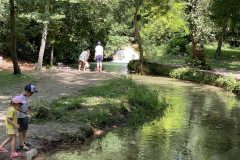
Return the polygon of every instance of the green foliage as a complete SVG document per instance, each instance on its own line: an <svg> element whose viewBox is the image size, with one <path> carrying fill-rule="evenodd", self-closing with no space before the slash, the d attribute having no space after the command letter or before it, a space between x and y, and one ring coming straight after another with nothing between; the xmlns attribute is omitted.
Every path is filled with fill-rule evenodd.
<svg viewBox="0 0 240 160"><path fill-rule="evenodd" d="M50 113L50 109L48 105L48 104L42 101L41 101L37 103L36 103L34 107L34 111L31 120L30 118L31 122L33 122L37 120L44 120L50 115L49 111Z"/></svg>
<svg viewBox="0 0 240 160"><path fill-rule="evenodd" d="M214 74L210 72L206 71L201 71L200 72L198 68L183 68L185 67L180 68L176 68L175 66L159 64L157 63L147 63L143 66L147 68L145 73L143 74L159 75L164 76L168 76L172 78L180 79L190 81L218 86L226 89L226 90L234 92L238 94L240 93L240 82L235 79L236 78L230 77L226 77ZM131 62L134 63L138 63L136 60L135 62Z"/></svg>
<svg viewBox="0 0 240 160"><path fill-rule="evenodd" d="M238 94L240 94L240 81L238 81L235 86L234 92Z"/></svg>
<svg viewBox="0 0 240 160"><path fill-rule="evenodd" d="M146 122L149 122L153 120L158 117L160 117L163 115L163 111L165 110L168 105L163 98L162 100L161 98L161 103L160 103L157 92L149 91L145 86L141 86L141 87L136 88L129 93L128 100L132 109L131 115L132 117L130 121L130 124L134 126L137 126Z"/></svg>
<svg viewBox="0 0 240 160"><path fill-rule="evenodd" d="M211 16L212 20L216 23L217 26L222 27L224 22L225 17L228 16L229 16L230 21L232 21L236 23L238 23L240 14L239 12L240 10L239 8L240 2L239 0L227 0L229 1L221 0L213 0L211 4ZM230 25L229 27L234 27Z"/></svg>
<svg viewBox="0 0 240 160"><path fill-rule="evenodd" d="M214 75L209 73L206 73L202 72L202 73L197 70L192 69L180 68L181 69L177 69L173 70L170 74L170 77L179 79L188 80L200 83L210 84L218 86L224 88L229 91L234 91L237 83L236 79L235 79L231 77L219 77L218 75ZM237 88L236 90L238 90Z"/></svg>
<svg viewBox="0 0 240 160"><path fill-rule="evenodd" d="M137 73L138 71L139 61L132 60L130 61L129 62L127 66L128 70L128 72L133 73Z"/></svg>
<svg viewBox="0 0 240 160"><path fill-rule="evenodd" d="M3 87L10 87L10 85L15 84L19 84L27 81L28 82L35 80L33 79L35 78L29 75L24 73L20 74L18 74L16 75L11 72L7 71L0 71L0 86Z"/></svg>
<svg viewBox="0 0 240 160"><path fill-rule="evenodd" d="M158 1L143 1L143 3L140 11L142 24L140 27L141 33L142 38L143 36L143 43L146 48L149 44L154 43L158 45L163 43L168 40L168 38L175 35L175 33L184 33L188 34L188 30L184 10L184 5L185 4L180 1L170 0L166 1L162 1L156 0Z"/></svg>
<svg viewBox="0 0 240 160"><path fill-rule="evenodd" d="M111 58L119 45L129 42L129 37L134 37L133 22L132 16L134 12L134 6L132 6L133 2L127 2L118 0L96 1L92 0L72 1L67 1L52 1L50 8L50 18L48 26L48 31L46 47L44 57L44 65L49 64L52 44L55 44L54 57L54 65L58 62L63 62L64 64L68 64L77 62L79 54L84 50L91 49L90 60L93 60L96 42L101 41L105 50L105 58ZM29 0L30 1L20 0L16 2L16 15L17 53L19 58L32 62L37 62L38 54L41 43L41 35L43 28L43 23L45 23L46 15L44 15L45 5L45 1L39 1ZM8 26L9 22L9 13L8 2L3 1L0 6L0 23L2 27L0 29L0 53L10 56L9 50L10 42L9 36L10 31Z"/></svg>
<svg viewBox="0 0 240 160"><path fill-rule="evenodd" d="M150 90L146 87L142 85L139 85L132 81L133 80L125 77L119 79L107 81L96 86L91 87L81 92L79 96L67 96L55 101L50 104L42 103L38 103L32 117L33 121L34 122L50 120L64 122L71 122L89 124L93 126L100 127L107 124L117 121L121 121L127 117L128 117L130 122L135 126L140 125L147 121L152 120L162 115L164 111L164 109L168 106L166 102L162 101L161 103L158 97L158 93Z"/></svg>
<svg viewBox="0 0 240 160"><path fill-rule="evenodd" d="M237 83L236 79L235 79L231 77L221 77L216 80L216 85L224 88L229 91L233 91L235 88ZM238 90L237 88L236 90Z"/></svg>
<svg viewBox="0 0 240 160"><path fill-rule="evenodd" d="M186 62L186 65L192 68L202 69L203 70L209 70L211 69L209 64L206 62L206 58L205 58L201 60L200 60L197 58L193 59L195 58L188 57L190 58L186 59L185 64Z"/></svg>
<svg viewBox="0 0 240 160"><path fill-rule="evenodd" d="M166 52L170 54L177 55L182 55L187 54L189 53L185 51L187 51L186 45L189 43L186 37L181 35L180 33L179 35L172 37L170 41L168 43L166 48Z"/></svg>

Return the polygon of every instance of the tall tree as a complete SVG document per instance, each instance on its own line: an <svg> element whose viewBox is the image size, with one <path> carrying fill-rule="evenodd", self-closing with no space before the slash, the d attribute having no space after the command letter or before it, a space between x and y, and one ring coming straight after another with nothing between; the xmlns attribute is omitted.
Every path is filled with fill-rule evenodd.
<svg viewBox="0 0 240 160"><path fill-rule="evenodd" d="M187 12L189 24L189 28L191 33L192 39L192 46L193 58L194 60L198 60L201 62L200 65L202 67L206 67L205 56L203 51L204 47L205 44L211 33L211 29L210 26L212 25L211 22L209 15L210 14L209 9L209 0L189 0L188 6L186 10Z"/></svg>
<svg viewBox="0 0 240 160"><path fill-rule="evenodd" d="M50 64L50 66L53 66L54 52L55 38L55 33L53 33L53 39L51 45L52 45L51 50Z"/></svg>
<svg viewBox="0 0 240 160"><path fill-rule="evenodd" d="M233 21L239 21L240 13L240 1L238 0L212 0L211 9L212 14L211 17L217 26L221 27L221 31L219 32L218 45L217 49L215 53L215 56L220 56L222 44L224 40L224 36L227 28L228 27L228 23L230 20Z"/></svg>
<svg viewBox="0 0 240 160"><path fill-rule="evenodd" d="M140 54L140 64L142 65L144 61L143 55L143 51L142 46L141 37L139 33L138 24L138 18L137 20L138 16L138 12L140 7L140 0L136 0L136 11L134 15L134 20L135 32L137 41Z"/></svg>
<svg viewBox="0 0 240 160"><path fill-rule="evenodd" d="M49 14L50 0L46 0L45 9L45 14L46 18L44 22L44 26L42 34L42 38L41 43L39 54L37 66L37 69L41 69L42 68L43 58L45 50L47 36L48 28L49 18Z"/></svg>
<svg viewBox="0 0 240 160"><path fill-rule="evenodd" d="M16 36L15 21L15 9L14 0L9 0L10 6L10 20L11 36L11 57L14 69L14 74L21 74L21 71L18 64L16 49Z"/></svg>

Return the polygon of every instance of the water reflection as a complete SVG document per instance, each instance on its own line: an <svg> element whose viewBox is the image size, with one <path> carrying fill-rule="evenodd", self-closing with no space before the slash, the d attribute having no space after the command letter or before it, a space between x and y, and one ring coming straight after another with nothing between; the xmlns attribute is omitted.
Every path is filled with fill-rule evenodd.
<svg viewBox="0 0 240 160"><path fill-rule="evenodd" d="M110 72L114 72L114 73L126 75L128 72L127 67L127 63L121 63L107 62L103 62L103 71ZM95 71L96 69L97 64L93 62L91 63L90 64L90 68L88 68L92 71Z"/></svg>
<svg viewBox="0 0 240 160"><path fill-rule="evenodd" d="M159 91L159 96L164 96L172 106L166 111L165 116L158 120L153 121L136 130L132 130L128 128L119 128L96 140L89 144L84 146L78 150L71 152L69 151L59 152L49 157L51 159L64 159L64 158L80 160L136 160L199 160L235 160L240 158L240 117L239 98L232 94L221 89L212 86L195 84L187 82L183 82L166 78L143 76L135 76L133 77L137 82L146 84L153 89Z"/></svg>

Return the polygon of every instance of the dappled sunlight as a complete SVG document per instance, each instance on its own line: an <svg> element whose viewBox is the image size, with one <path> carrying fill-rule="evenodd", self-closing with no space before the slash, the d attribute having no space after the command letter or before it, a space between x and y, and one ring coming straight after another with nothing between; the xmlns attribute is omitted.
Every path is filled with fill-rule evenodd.
<svg viewBox="0 0 240 160"><path fill-rule="evenodd" d="M64 71L50 70L48 71L42 71L42 72L40 76L36 75L36 77L39 77L39 79L35 85L39 92L38 94L34 95L30 98L34 101L38 99L40 99L49 102L53 99L60 98L61 96L70 95L75 93L75 94L80 90L84 90L87 86L95 84L95 83L103 80L107 80L114 77L107 73L83 72L80 72L76 70L70 71ZM45 97L51 97L50 99Z"/></svg>
<svg viewBox="0 0 240 160"><path fill-rule="evenodd" d="M160 77L140 76L133 76L133 79L145 84L150 88L159 91L159 96L164 96L171 105L165 112L164 117L156 119L145 124L141 127L135 128L122 127L114 130L89 144L84 145L81 149L74 150L73 157L77 159L114 159L133 159L227 159L239 156L239 134L238 134L240 109L239 104L239 98L230 92L226 92L216 87L206 85L202 85ZM59 151L51 156L58 159L65 158L68 152Z"/></svg>

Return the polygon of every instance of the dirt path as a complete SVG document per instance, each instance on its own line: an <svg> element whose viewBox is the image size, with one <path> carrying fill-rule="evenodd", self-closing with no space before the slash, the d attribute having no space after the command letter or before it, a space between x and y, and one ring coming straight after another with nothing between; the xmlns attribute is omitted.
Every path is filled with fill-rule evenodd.
<svg viewBox="0 0 240 160"><path fill-rule="evenodd" d="M63 71L61 70L52 69L50 70L36 71L32 70L24 71L35 77L34 84L39 93L35 94L29 98L29 105L33 105L34 110L34 103L41 101L50 102L55 99L59 98L66 95L73 95L86 88L102 81L110 79L114 77L114 75L109 73L104 72L100 73L94 72L85 72L74 70ZM5 134L4 119L5 120L6 113L11 97L18 95L21 93L25 85L32 82L25 82L24 84L16 85L6 88L0 90L0 143L8 136ZM51 126L51 124L46 124L42 125L31 125L28 132L28 136L31 140L35 134L40 133L40 135L45 136L49 135L49 139L52 137L50 133L57 129L64 129L65 126ZM70 126L66 126L66 130L72 131ZM47 127L48 129L48 133L44 132ZM19 143L17 138L17 147L18 149ZM9 149L10 144L9 143L7 149Z"/></svg>

